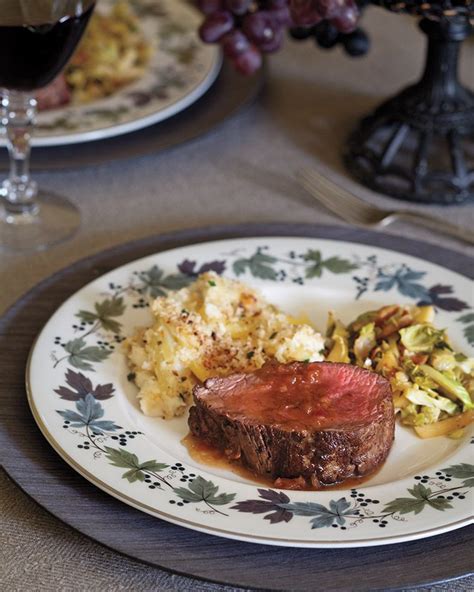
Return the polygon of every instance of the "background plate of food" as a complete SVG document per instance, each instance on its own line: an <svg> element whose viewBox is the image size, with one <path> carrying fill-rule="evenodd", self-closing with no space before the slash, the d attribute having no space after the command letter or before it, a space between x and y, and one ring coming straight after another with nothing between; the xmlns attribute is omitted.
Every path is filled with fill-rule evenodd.
<svg viewBox="0 0 474 592"><path fill-rule="evenodd" d="M197 32L201 17L198 10L183 0L99 0L84 38L66 69L53 83L38 93L39 111L33 146L54 146L103 139L141 129L177 114L201 97L213 83L221 68L221 55L217 48L201 44Z"/></svg>
<svg viewBox="0 0 474 592"><path fill-rule="evenodd" d="M473 343L472 284L468 278L423 260L381 248L333 240L266 237L203 243L156 254L120 267L84 287L61 306L46 325L33 347L27 372L28 399L38 425L51 445L76 471L109 494L149 514L198 531L250 542L303 547L350 547L396 543L430 536L465 526L472 521L473 361L468 352ZM268 363L305 372L331 367L364 374L383 384L384 397L390 384L392 416L371 418L369 430L383 420L387 459L367 469L366 457L350 463L368 474L342 480L330 475L327 450L310 478L296 479L287 474L258 475L241 460L196 438L193 406L204 392L238 374L240 384ZM335 451L343 453L345 424L330 425L318 442L331 442ZM360 407L342 397L333 412L355 420L359 430ZM272 417L281 412L280 401L285 400L285 418L295 410L287 396L289 379L270 406ZM330 392L340 396L342 385L327 383L324 406L332 406ZM229 415L223 425L224 440L235 427ZM267 442L257 443L254 452L262 456ZM292 439L299 442L296 430L290 429ZM358 446L365 446L367 439L359 438ZM359 397L359 387L348 394Z"/></svg>

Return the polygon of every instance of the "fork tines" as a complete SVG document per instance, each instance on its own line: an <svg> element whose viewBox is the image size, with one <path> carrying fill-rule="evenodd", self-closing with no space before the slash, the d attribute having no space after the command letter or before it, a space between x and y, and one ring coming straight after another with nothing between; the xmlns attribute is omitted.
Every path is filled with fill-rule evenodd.
<svg viewBox="0 0 474 592"><path fill-rule="evenodd" d="M373 208L332 181L318 172L307 169L298 172L297 176L302 185L312 196L329 210L350 223L363 225L368 224L373 220L375 212Z"/></svg>

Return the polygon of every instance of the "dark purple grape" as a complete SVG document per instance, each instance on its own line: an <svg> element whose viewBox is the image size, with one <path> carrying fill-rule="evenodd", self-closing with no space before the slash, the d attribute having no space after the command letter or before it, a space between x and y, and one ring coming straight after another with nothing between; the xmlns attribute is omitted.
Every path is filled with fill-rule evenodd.
<svg viewBox="0 0 474 592"><path fill-rule="evenodd" d="M252 0L224 0L226 9L230 11L236 15L241 15L245 14L248 10L250 6Z"/></svg>
<svg viewBox="0 0 474 592"><path fill-rule="evenodd" d="M209 15L224 8L224 0L198 0L198 7L205 15Z"/></svg>
<svg viewBox="0 0 474 592"><path fill-rule="evenodd" d="M237 70L241 73L245 75L250 75L255 73L261 67L262 63L262 58L261 54L255 46L251 46L248 50L240 55L236 58L234 63Z"/></svg>
<svg viewBox="0 0 474 592"><path fill-rule="evenodd" d="M234 19L231 13L227 11L217 11L207 17L201 25L199 31L200 36L203 41L207 43L215 43L224 35L233 29L234 23Z"/></svg>
<svg viewBox="0 0 474 592"><path fill-rule="evenodd" d="M272 42L276 35L279 25L277 21L273 19L269 11L259 11L248 15L244 18L242 26L244 32L249 39L255 44L259 46L263 44Z"/></svg>
<svg viewBox="0 0 474 592"><path fill-rule="evenodd" d="M346 4L342 7L339 14L334 18L330 20L331 24L342 33L349 33L353 31L357 26L359 15L359 11L356 4L353 0L346 0Z"/></svg>
<svg viewBox="0 0 474 592"><path fill-rule="evenodd" d="M280 8L289 6L288 5L288 0L267 0L267 1L266 5L267 9L271 10L275 8Z"/></svg>
<svg viewBox="0 0 474 592"><path fill-rule="evenodd" d="M237 29L235 29L225 35L221 40L221 42L224 54L231 59L235 59L250 48L250 43L248 39L243 32Z"/></svg>
<svg viewBox="0 0 474 592"><path fill-rule="evenodd" d="M356 29L355 31L347 35L342 35L342 42L344 46L346 52L351 56L356 57L364 55L369 51L370 45L370 40L365 32L361 29Z"/></svg>
<svg viewBox="0 0 474 592"><path fill-rule="evenodd" d="M307 39L313 35L314 31L314 27L292 27L289 32L291 37L297 40L303 40Z"/></svg>
<svg viewBox="0 0 474 592"><path fill-rule="evenodd" d="M318 45L323 48L329 49L335 46L339 41L341 36L339 32L331 23L327 21L323 21L315 27L314 31L315 39Z"/></svg>

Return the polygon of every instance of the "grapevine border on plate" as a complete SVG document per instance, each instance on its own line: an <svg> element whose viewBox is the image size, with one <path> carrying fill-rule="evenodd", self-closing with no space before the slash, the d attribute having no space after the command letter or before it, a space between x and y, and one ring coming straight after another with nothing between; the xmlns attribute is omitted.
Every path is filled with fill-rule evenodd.
<svg viewBox="0 0 474 592"><path fill-rule="evenodd" d="M217 259L199 264L195 261L186 259L177 264L175 273L167 273L157 265L133 273L127 285L109 283L108 290L101 293L102 299L95 302L94 310L79 310L76 315L78 320L71 325L78 338L66 341L57 335L54 344L64 349L61 355L51 352L55 367L64 360L76 368L84 370L93 370L93 364L105 360L122 340L120 318L125 312L124 295L132 299L132 308L143 308L148 306L147 297L154 298L189 285L201 273L213 271L221 275L230 268L237 277L250 277L276 282L289 282L303 286L306 281L330 274L352 274L356 300L369 291L396 291L403 296L413 299L419 304L430 304L447 312L461 312L470 308L468 303L455 296L453 286L448 284L435 284L429 287L422 284L426 272L413 269L404 263L379 265L377 255L371 255L364 259L354 254L350 259L337 256L324 256L320 249L309 249L303 253L289 252L286 257L278 257L270 254L268 246L262 245L246 256L242 256L240 248L221 259ZM469 344L474 345L474 313L467 313L456 317L455 321L464 325L464 334ZM103 337L93 346L87 345L86 339L94 334Z"/></svg>
<svg viewBox="0 0 474 592"><path fill-rule="evenodd" d="M381 528L388 526L390 520L405 521L405 515L411 513L418 514L428 506L439 511L452 510L454 501L463 500L468 489L474 486L474 465L465 463L449 466L436 472L435 476L425 475L415 475L413 487L406 490L410 497L396 498L388 502L377 512L380 500L371 498L360 489L351 488L349 501L346 497L331 500L327 506L311 501L304 502L291 500L287 493L273 489L257 488L258 498L236 501L236 494L219 492L219 487L212 482L189 470L179 461L171 465L152 459L142 461L133 453L125 449L131 441L144 434L134 430L125 430L113 421L103 419L105 412L101 402L113 397L115 388L110 384L94 386L90 379L80 373L69 370L64 378L68 386L60 386L55 392L63 399L75 402L75 410L56 410L63 419L63 429L71 430L81 442L76 447L85 451L91 450L95 459L104 456L111 465L126 470L121 477L130 483L139 482L151 489L156 489L172 495L168 500L169 504L180 506L189 503L204 503L212 512L225 516L229 515L220 508L225 506L227 511L233 511L261 514L272 524L291 521L295 516L310 518L311 529L333 527L343 530L356 527L368 519ZM119 447L107 445L118 443Z"/></svg>

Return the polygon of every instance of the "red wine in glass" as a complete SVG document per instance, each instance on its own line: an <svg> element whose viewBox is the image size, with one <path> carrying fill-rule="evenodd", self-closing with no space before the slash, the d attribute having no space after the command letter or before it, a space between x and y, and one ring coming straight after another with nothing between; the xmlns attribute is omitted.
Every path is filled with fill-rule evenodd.
<svg viewBox="0 0 474 592"><path fill-rule="evenodd" d="M40 24L14 23L14 19L10 18L10 24L4 25L0 15L0 86L11 90L32 91L43 87L53 80L66 64L76 47L84 31L93 10L93 3L88 8L79 14L65 14L57 22L45 22ZM24 15L21 20L25 19Z"/></svg>
<svg viewBox="0 0 474 592"><path fill-rule="evenodd" d="M36 111L36 102L32 93L48 84L61 72L73 53L84 32L95 5L95 0L0 0L0 88L2 92L2 123L6 128L7 145L10 156L10 175L0 188L0 248L19 250L40 250L69 238L79 226L79 213L76 207L64 198L38 191L36 183L30 179L29 172L30 138L32 134Z"/></svg>

